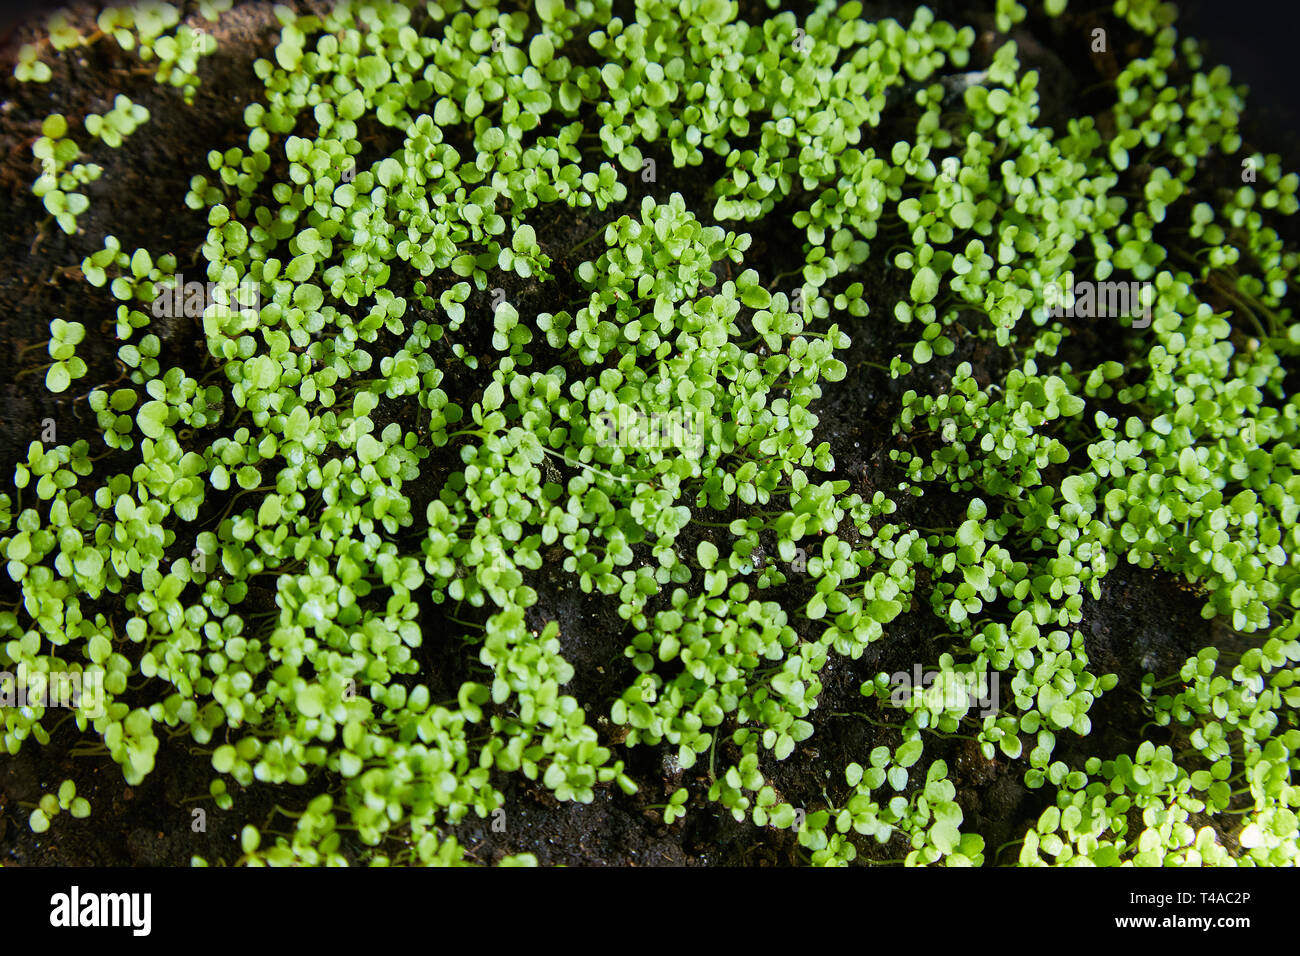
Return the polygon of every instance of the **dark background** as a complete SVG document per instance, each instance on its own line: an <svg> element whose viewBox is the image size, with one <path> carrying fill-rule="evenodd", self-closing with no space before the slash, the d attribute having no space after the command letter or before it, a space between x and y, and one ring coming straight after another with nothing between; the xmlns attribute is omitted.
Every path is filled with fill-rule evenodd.
<svg viewBox="0 0 1300 956"><path fill-rule="evenodd" d="M1179 3L1180 17L1177 25L1181 36L1190 35L1202 40L1209 64L1224 63L1231 67L1234 82L1249 84L1250 89L1245 116L1248 142L1264 144L1259 148L1278 152L1285 158L1284 169L1300 170L1300 112L1296 100L1300 56L1294 43L1300 24L1300 4L1292 0L1185 0Z"/></svg>

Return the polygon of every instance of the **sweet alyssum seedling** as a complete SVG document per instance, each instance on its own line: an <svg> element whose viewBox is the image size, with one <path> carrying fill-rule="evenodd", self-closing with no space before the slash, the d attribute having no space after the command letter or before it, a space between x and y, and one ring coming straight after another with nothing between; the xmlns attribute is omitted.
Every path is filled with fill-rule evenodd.
<svg viewBox="0 0 1300 956"><path fill-rule="evenodd" d="M604 0L536 3L533 14L453 1L422 7L384 1L301 14L278 6L279 43L253 67L259 90L242 111L247 134L206 151L176 203L208 231L196 249L124 248L113 234L93 238L80 268L117 336L115 368L90 370L76 354L82 326L54 319L45 378L54 403L82 377L99 435L67 444L32 442L14 469L16 496L0 496L0 555L23 600L0 614L0 666L87 670L104 678L105 708L75 724L135 784L153 772L162 734L186 737L211 766L214 805L238 815L246 788L277 785L286 823L241 819L236 863L464 863L453 824L506 812L502 775L518 774L564 801L646 800L627 748L650 747L704 779L653 805L671 825L687 808L793 830L815 864L893 857L910 865L998 863L961 807L941 745L963 736L1046 799L1017 856L1025 864L1293 863L1296 827L1294 651L1300 411L1283 386L1300 337L1288 303L1298 261L1278 226L1296 211L1296 176L1240 142L1241 93L1174 30L1167 5L1126 0L1114 8L1143 39L1104 92L1114 135L1085 115L1049 127L1015 42L978 54L975 30L919 9L908 23L867 19L858 1L744 23L734 3L639 0L626 21ZM1152 720L1181 730L1168 746L1141 741L1109 759L1066 758L1061 737L1089 737L1096 700L1119 685L1090 655L1083 609L1122 562L1184 575L1255 647L1222 663L1213 647L1143 687ZM109 37L190 96L213 37L167 3L104 10L84 33L73 18L50 25L53 54ZM944 688L981 680L988 707L915 696L894 708L887 673L862 682L860 712L826 715L825 674L890 647L901 617L934 631L932 666ZM1105 356L1065 347L1077 331L1052 313L1048 289L1074 275L1151 283L1151 325L1107 327ZM581 700L574 645L549 604L548 573L618 609L608 700ZM867 475L846 472L834 454L846 437L820 420L843 403L845 378L878 374L896 424ZM54 113L33 145L43 209L70 235L88 204L78 187L100 175ZM823 793L779 794L773 768L848 720L861 721L864 748ZM121 94L107 113L72 119L108 147L121 146L148 114ZM786 214L798 240L788 272L770 274L756 239ZM4 749L48 741L52 714L5 710ZM693 423L678 445L604 427L622 408L647 421ZM888 355L852 358L867 315L891 317L901 333ZM711 209L694 209L686 188L648 188L689 167L715 169ZM464 673L427 673L430 641L463 641ZM1214 183L1212 158L1256 164L1255 187ZM160 300L195 260L200 293L181 309ZM991 4L1000 32L1034 21L1024 3ZM24 48L19 79L48 81L50 66ZM201 365L174 352L193 333L207 346ZM230 4L200 3L209 21Z"/></svg>

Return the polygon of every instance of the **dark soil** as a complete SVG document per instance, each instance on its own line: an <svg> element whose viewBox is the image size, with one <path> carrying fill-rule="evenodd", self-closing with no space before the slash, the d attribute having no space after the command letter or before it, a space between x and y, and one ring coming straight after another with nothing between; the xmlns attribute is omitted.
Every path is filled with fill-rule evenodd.
<svg viewBox="0 0 1300 956"><path fill-rule="evenodd" d="M45 58L56 71L51 84L20 84L11 77L18 46L42 32L35 19L10 33L0 61L0 263L0 463L20 460L52 419L60 443L85 438L102 451L85 396L94 387L123 379L113 328L117 302L82 279L78 264L112 232L126 249L196 251L207 231L206 220L182 204L191 175L207 172L206 152L241 142L243 106L262 91L251 62L271 53L279 33L269 0L247 0L212 26L220 48L200 66L202 84L192 107L112 41ZM245 821L287 831L290 824L274 808L298 809L305 801L297 788L232 787L236 809L224 814L209 799L210 761L183 736L164 741L154 774L132 789L107 755L70 756L74 743L94 744L65 723L45 748L29 743L18 757L0 759L0 857L6 865L186 865L195 854L214 863L238 858L237 833ZM533 852L542 864L695 865L789 865L803 858L792 833L742 824L699 798L708 788L707 759L683 773L672 759L674 747L619 749L641 791L633 797L603 786L590 805L561 804L517 774L494 781L506 797L504 830L474 816L451 829L476 860L489 863L507 853ZM1202 600L1169 575L1122 566L1105 579L1100 600L1086 600L1083 630L1094 673L1118 673L1121 685L1096 704L1090 737L1062 743L1069 757L1112 755L1137 745L1145 719L1135 690L1145 670L1170 674L1195 650L1230 637L1199 615ZM843 767L882 743L897 744L897 732L846 714L875 708L857 689L877 673L932 666L943 649L931 609L920 598L858 662L834 656L825 669L814 735L784 763L768 759L762 767L786 801L811 810L844 796ZM928 387L914 375L904 385L868 363L887 364L905 336L889 316L901 287L883 256L837 282L864 281L873 316L850 327L849 378L824 390L819 435L831 444L840 477L865 497L896 486L891 428L904 389ZM579 592L556 552L528 582L541 595L528 623L559 621L563 652L577 672L567 691L583 702L608 745L612 729L602 716L634 672L623 651L631 634L615 613L616 601ZM72 128L105 175L86 190L91 203L74 237L59 231L29 189L39 170L29 151L47 114L105 112L120 91L148 107L153 117L115 151ZM572 275L582 256L565 252L609 219L637 209L643 196L681 192L702 222L711 223L710 186L723 171L722 159L708 155L703 166L681 171L652 146L657 182L626 175L629 195L620 207L537 221L539 239L554 261L555 282L543 284L502 277L501 287L523 315L555 308L578 295ZM1024 788L1022 762L988 761L968 741L928 738L926 758L947 760L971 829L984 835L989 863L1014 860L1013 850L995 860L996 849L1021 835L1048 797ZM1054 123L1089 105L1079 92L1115 70L1080 53L1077 38L1097 15L1078 11L1056 25L1034 18L1013 33L1026 65L1043 70L1044 122ZM439 604L422 605L421 675L438 700L453 697L457 686L477 673L477 654ZM82 322L89 332L79 351L90 367L79 394L50 395L43 387L39 346L53 317ZM802 240L788 220L797 198L756 226L745 264L767 277L789 271ZM197 322L184 318L159 327L162 368L179 365L198 378L212 369ZM70 777L94 808L86 821L61 816L47 834L35 836L26 823L36 799ZM1006 372L1009 355L973 339L926 368L929 387L937 387L960 361L970 361L983 382ZM976 25L980 37L972 69L979 69L1004 39L993 34L990 3L971 13L969 0L942 0L931 5L941 17ZM923 500L902 498L896 521L932 526L946 523L965 503L933 492ZM406 488L420 513L459 461L445 448L427 461L421 478ZM689 779L696 797L685 819L667 828L653 808ZM381 404L374 420L418 428L414 401ZM478 387L457 362L449 362L445 388L454 400ZM858 844L866 859L899 860L907 851L897 839L886 846ZM909 4L866 2L864 16L910 17ZM792 611L806 598L797 579L774 596ZM1080 365L1108 346L1081 329ZM755 21L769 14L764 3L744 0L741 14ZM876 133L887 152L894 115ZM84 28L90 6L79 3L73 21ZM95 608L110 614L121 602L110 595ZM197 250L180 270L200 272ZM791 7L803 15L814 6L802 1ZM475 350L488 361L487 336ZM366 146L378 153L392 145L377 141ZM14 600L8 580L0 600ZM209 502L215 515L227 502Z"/></svg>

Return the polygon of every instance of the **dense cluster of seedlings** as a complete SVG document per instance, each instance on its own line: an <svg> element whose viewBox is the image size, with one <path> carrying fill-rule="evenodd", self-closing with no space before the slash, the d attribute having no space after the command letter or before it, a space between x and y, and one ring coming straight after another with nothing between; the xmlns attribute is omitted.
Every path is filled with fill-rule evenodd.
<svg viewBox="0 0 1300 956"><path fill-rule="evenodd" d="M713 803L759 827L794 828L813 863L843 863L902 834L907 864L983 865L995 855L967 828L945 761L926 751L934 735L964 734L1055 798L1020 845L1021 864L1289 864L1297 850L1300 676L1300 406L1281 386L1300 339L1288 306L1298 261L1275 230L1296 208L1296 179L1273 156L1247 155L1237 130L1243 95L1174 28L1167 4L1117 0L1114 11L1146 46L1110 85L1112 136L1085 115L1056 130L1041 124L1037 81L1009 39L972 74L974 33L919 9L910 23L864 20L859 1L744 23L730 0L636 0L634 20L613 17L609 0L539 0L528 10L476 0L342 2L322 17L281 9L275 58L256 62L265 97L246 106L247 144L211 154L183 201L208 217L201 325L220 385L163 366L151 315L189 250L123 249L112 235L80 267L116 298L123 385L89 393L107 448L134 466L109 473L87 445L33 444L0 502L0 550L22 599L0 613L0 665L37 672L102 671L106 706L74 717L136 783L153 771L159 734L184 735L211 754L217 805L239 807L229 785L292 784L304 792L295 830L267 843L252 823L244 829L242 863L460 862L463 852L447 827L501 807L500 773L519 773L565 800L590 801L603 785L634 792L626 748L668 744L680 768L707 764L708 788L678 788L662 808L666 824ZM1079 629L1084 597L1122 562L1182 573L1250 644L1238 659L1211 647L1140 688L1153 722L1178 728L1169 745L1073 763L1057 752L1058 737L1090 734L1090 708L1117 680L1095 670ZM992 713L974 713L967 695L916 695L891 716L889 675L862 683L863 708L895 722L888 739L843 768L847 799L796 809L766 772L817 733L822 671L834 656L857 660L905 611L929 606L950 646L933 664L948 686L1001 686ZM866 501L839 478L812 405L848 373L841 355L868 321L901 323L909 340L887 369L907 384L890 449L901 484ZM616 599L634 677L616 700L577 701L556 622L530 628L534 575L556 548L571 586ZM1129 336L1129 358L1076 366L1058 356L1072 329L1051 312L1047 289L1076 279L1150 282L1152 323ZM159 79L192 92L196 59L214 45L166 3L103 11L93 39L52 20L56 51L107 36L157 62ZM532 315L491 292L504 272L546 287L573 250L543 248L538 224L577 211L601 224L570 277L581 296ZM45 208L70 233L87 202L75 187L97 176L56 114L34 147ZM647 169L646 144L663 145L677 167L718 164L710 226L677 195L612 216ZM475 650L483 675L437 701L417 658L436 604ZM803 247L791 281L746 267L747 232L789 205ZM894 518L899 500L940 488L961 498L965 516L954 527L913 528ZM46 385L57 393L85 374L79 325L52 321ZM964 362L934 390L920 368L977 343L1006 356L1011 372L989 381ZM110 113L83 118L85 132L115 147L149 114L121 96ZM684 422L690 445L609 437L626 414ZM52 710L5 709L4 749L48 741ZM861 273L869 258L887 259L905 294L868 304ZM447 454L459 464L427 505L415 507L406 489ZM1224 158L1258 172L1254 185L1207 182L1209 164ZM397 149L363 161L362 123L387 128ZM89 810L70 789L32 814L34 830L61 808ZM33 47L20 56L18 78L43 83L51 74ZM897 143L873 135L889 111L911 126ZM1025 20L1025 4L997 2L1000 31ZM271 610L248 606L253 579L274 589ZM603 737L582 704L622 731ZM118 614L82 612L105 595ZM368 849L345 854L342 828ZM477 382L466 399L449 382Z"/></svg>

